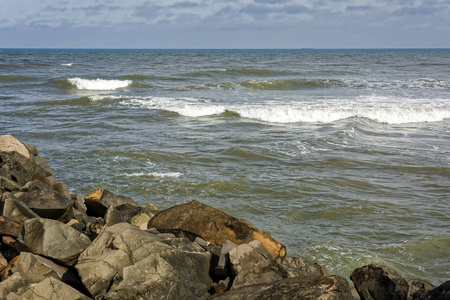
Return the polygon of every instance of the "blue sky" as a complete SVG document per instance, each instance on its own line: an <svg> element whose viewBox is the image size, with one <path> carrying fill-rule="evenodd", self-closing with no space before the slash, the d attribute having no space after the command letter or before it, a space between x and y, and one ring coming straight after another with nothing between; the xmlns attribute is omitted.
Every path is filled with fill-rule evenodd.
<svg viewBox="0 0 450 300"><path fill-rule="evenodd" d="M190 0L184 1L110 0L0 0L0 47L55 48L301 48L305 47L324 48L450 48L450 0L277 0Z"/></svg>

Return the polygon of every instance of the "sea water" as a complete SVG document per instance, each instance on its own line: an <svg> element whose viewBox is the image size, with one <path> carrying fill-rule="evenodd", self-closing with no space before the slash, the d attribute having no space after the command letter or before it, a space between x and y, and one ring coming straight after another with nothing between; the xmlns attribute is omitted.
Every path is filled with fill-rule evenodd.
<svg viewBox="0 0 450 300"><path fill-rule="evenodd" d="M35 145L56 173L59 181L64 182L72 193L86 194L99 187L131 197L140 204L153 203L163 209L195 199L231 214L249 220L287 246L288 255L299 256L322 265L328 273L348 277L355 268L372 263L383 264L395 269L403 276L427 279L436 285L450 279L450 50L314 50L55 50L1 49L0 54L0 134L11 134L23 142Z"/></svg>

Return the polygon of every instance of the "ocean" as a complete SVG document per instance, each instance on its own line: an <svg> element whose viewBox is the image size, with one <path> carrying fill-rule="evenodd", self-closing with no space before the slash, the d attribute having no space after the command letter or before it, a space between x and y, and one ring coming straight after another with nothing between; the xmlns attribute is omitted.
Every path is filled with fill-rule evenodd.
<svg viewBox="0 0 450 300"><path fill-rule="evenodd" d="M11 134L23 142L36 146L61 181L74 193L85 195L100 187L132 198L140 204L152 203L163 209L195 199L237 217L245 218L286 245L289 256L299 256L322 265L328 273L349 277L353 269L372 263L382 264L394 269L403 276L426 279L437 286L450 278L450 49L325 50L315 49L283 50L146 50L0 49L0 134Z"/></svg>

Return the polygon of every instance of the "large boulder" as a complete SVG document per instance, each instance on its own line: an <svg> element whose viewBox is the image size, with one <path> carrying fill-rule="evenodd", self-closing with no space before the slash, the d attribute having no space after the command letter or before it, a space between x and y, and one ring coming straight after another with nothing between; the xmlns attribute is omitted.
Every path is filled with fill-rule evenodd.
<svg viewBox="0 0 450 300"><path fill-rule="evenodd" d="M351 292L351 288L348 282L345 278L338 276L330 276L328 277L316 275L310 275L301 277L285 278L277 281L247 286L225 292L220 294L216 294L211 297L212 300L271 300L275 299L279 300L290 299L315 300L319 299L324 300L350 300L355 299Z"/></svg>
<svg viewBox="0 0 450 300"><path fill-rule="evenodd" d="M37 180L35 181L31 181L27 183L21 188L19 192L14 194L14 197L27 205L32 210L41 217L44 218L58 220L62 222L68 222L73 216L73 208L74 201L69 197L55 190L51 187L41 181Z"/></svg>
<svg viewBox="0 0 450 300"><path fill-rule="evenodd" d="M99 235L85 251L81 254L75 267L84 285L95 299L134 299L138 298L147 299L202 299L209 296L208 291L212 283L209 273L211 255L198 245L190 247L185 243L194 243L188 240L176 241L176 237L172 237L173 241L167 241L170 236L150 233L128 223L121 223L109 227L105 227Z"/></svg>
<svg viewBox="0 0 450 300"><path fill-rule="evenodd" d="M39 218L36 218L25 221L23 230L18 239L20 250L30 252L48 257L67 265L73 265L80 254L82 252L88 247L91 242L88 237L67 225L55 220Z"/></svg>
<svg viewBox="0 0 450 300"><path fill-rule="evenodd" d="M378 265L367 265L353 271L350 277L354 284L356 289L362 300L401 300L424 299L429 292L435 288L435 287L425 280L415 279L407 279L403 278L395 271L384 266Z"/></svg>
<svg viewBox="0 0 450 300"><path fill-rule="evenodd" d="M221 211L194 200L186 204L182 204L157 213L148 223L148 228L155 227L158 231L182 230L190 232L201 237L205 240L218 245L222 245L228 240L237 245L257 240L278 260L283 261L286 256L286 250L285 246L257 228L252 224L246 220L235 218Z"/></svg>

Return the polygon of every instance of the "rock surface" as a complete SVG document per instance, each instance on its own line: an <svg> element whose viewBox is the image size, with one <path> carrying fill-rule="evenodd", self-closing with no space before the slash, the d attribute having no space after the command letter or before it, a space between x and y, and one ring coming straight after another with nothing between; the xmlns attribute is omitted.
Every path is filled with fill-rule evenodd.
<svg viewBox="0 0 450 300"><path fill-rule="evenodd" d="M284 245L274 239L269 235L265 234L248 221L235 218L223 212L194 200L186 204L179 205L157 213L149 222L148 227L154 227L161 231L175 229L179 229L187 231L197 235L208 241L218 245L222 245L228 240L237 245L257 240L269 250L275 258L281 261L286 257L286 250Z"/></svg>
<svg viewBox="0 0 450 300"><path fill-rule="evenodd" d="M91 299L75 289L64 283L56 279L50 277L35 285L34 285L18 298L20 300L24 300L28 299L32 300L56 300L67 299L80 300Z"/></svg>
<svg viewBox="0 0 450 300"><path fill-rule="evenodd" d="M80 254L91 242L88 237L67 225L63 223L54 220L39 218L33 218L35 219L30 219L25 222L23 231L19 237L19 241L22 243L21 250L22 250L52 258L64 264L73 265Z"/></svg>

